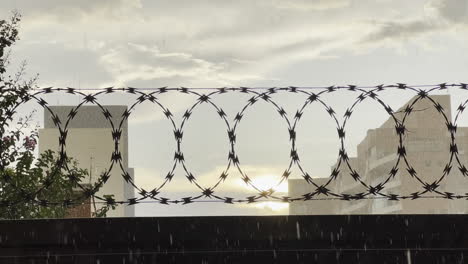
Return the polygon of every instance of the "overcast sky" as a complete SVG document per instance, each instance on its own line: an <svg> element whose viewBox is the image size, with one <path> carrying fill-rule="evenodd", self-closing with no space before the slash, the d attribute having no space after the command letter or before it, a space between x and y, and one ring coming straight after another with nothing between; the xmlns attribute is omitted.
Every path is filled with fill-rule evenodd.
<svg viewBox="0 0 468 264"><path fill-rule="evenodd" d="M23 59L28 60L28 73L40 73L39 86L98 88L110 86L155 87L211 87L238 86L257 87L288 86L371 85L396 83L427 84L468 82L468 0L271 0L209 1L83 0L0 0L0 18L8 18L12 9L17 9L23 16L20 32L21 39L13 49L15 63ZM283 150L281 163L269 148L257 153L245 146L246 167L258 172L259 176L281 173L287 160L288 135L283 122L270 106L260 106L239 129L245 142L276 142L276 134L282 141L278 149ZM153 174L165 174L169 165L154 165L143 152L145 145L143 134L152 126L154 130L165 131L168 137L160 139L162 144L173 139L171 128L160 113L147 114L152 105L145 105L130 121L130 163L136 170L137 179L143 184L151 183ZM213 140L209 153L221 153L218 157L190 163L203 176L217 175L225 162L227 150L224 125L211 109L190 124L192 143L187 139L187 148L192 148L194 158L201 155L194 150L205 147L198 136ZM210 207L197 205L192 207L175 206L168 212L156 206L136 211L141 215L170 214L262 214L287 212L287 206L278 212L254 207ZM311 153L307 156L312 161L323 158L322 167L316 169L315 177L323 177L337 156L337 139L331 138L320 142L334 147L318 155ZM364 119L367 125L350 137L351 145L359 143L368 129L379 126L387 117L381 109L383 116ZM169 96L164 101L179 114L189 107L192 99ZM248 97L235 97L224 101L224 106L236 113ZM334 133L333 123L328 119L328 126L317 132L317 128L304 126L304 134L314 131L323 135ZM303 99L283 99L289 114L293 115ZM413 95L390 95L389 100L397 108ZM339 108L346 99L329 98ZM128 103L124 99L115 97L110 103ZM260 126L255 131L248 129L252 123ZM319 116L315 116L315 123L322 122ZM171 163L172 155L164 160ZM272 167L275 172L265 172ZM174 153L168 147L167 153Z"/></svg>

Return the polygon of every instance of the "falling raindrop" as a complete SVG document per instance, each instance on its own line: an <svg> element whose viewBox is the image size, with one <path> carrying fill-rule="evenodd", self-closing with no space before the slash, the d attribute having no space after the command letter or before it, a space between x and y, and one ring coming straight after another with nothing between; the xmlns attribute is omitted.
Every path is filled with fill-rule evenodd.
<svg viewBox="0 0 468 264"><path fill-rule="evenodd" d="M406 255L407 259L407 263L409 264L413 263L411 261L411 255L410 250L407 250Z"/></svg>
<svg viewBox="0 0 468 264"><path fill-rule="evenodd" d="M298 222L296 220L296 229L297 239L300 240L301 239L300 232L300 226Z"/></svg>

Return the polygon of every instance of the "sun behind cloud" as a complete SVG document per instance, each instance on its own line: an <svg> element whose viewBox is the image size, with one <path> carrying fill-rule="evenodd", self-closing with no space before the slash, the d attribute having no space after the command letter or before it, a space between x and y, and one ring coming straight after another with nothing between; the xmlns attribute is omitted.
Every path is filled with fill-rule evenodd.
<svg viewBox="0 0 468 264"><path fill-rule="evenodd" d="M281 193L287 193L288 191L288 185L287 181L284 181L279 184L280 177L270 174L263 174L261 175L252 177L251 180L251 184L247 184L241 179L237 179L237 183L250 191L255 190L252 186L252 185L262 191L272 189L276 192Z"/></svg>

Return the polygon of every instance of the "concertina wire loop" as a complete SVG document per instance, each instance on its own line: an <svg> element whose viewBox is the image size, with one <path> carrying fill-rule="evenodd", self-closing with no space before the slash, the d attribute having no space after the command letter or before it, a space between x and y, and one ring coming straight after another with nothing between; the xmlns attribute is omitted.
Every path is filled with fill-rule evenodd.
<svg viewBox="0 0 468 264"><path fill-rule="evenodd" d="M3 127L7 126L7 120L12 118L19 106L31 101L35 102L51 114L51 118L59 133L59 158L54 170L45 177L38 188L31 194L9 182L18 192L22 198L16 201L0 201L0 206L11 206L23 202L32 202L42 206L79 204L79 201L93 197L102 203L109 204L124 204L133 205L149 199L160 204L187 204L207 199L231 204L236 203L252 203L260 201L273 201L286 202L324 200L341 200L348 201L366 199L380 199L397 200L430 198L453 199L468 199L467 193L444 192L437 189L455 165L463 176L468 176L468 170L459 157L456 139L457 122L468 104L468 98L458 106L453 123L445 113L443 107L429 96L432 92L446 90L450 88L468 90L467 84L460 84L442 84L431 86L409 86L405 84L381 85L373 87L343 86L317 87L247 88L210 88L206 89L188 88L170 88L164 87L151 89L125 88L114 88L94 89L92 93L84 93L83 90L72 88L47 88L31 90L27 96L21 98L12 109L6 110ZM98 177L94 188L83 185L72 173L68 173L69 180L77 184L81 190L81 194L73 199L62 201L39 200L40 193L50 186L62 169L70 172L67 162L66 144L70 123L86 103L98 106L111 128L114 147L108 168ZM119 144L124 122L129 119L134 109L144 102L150 102L158 107L170 123L173 129L176 146L173 163L161 184L144 189L136 184L123 164ZM236 153L236 133L244 115L248 113L250 108L261 101L270 105L286 124L291 145L289 162L278 182L266 190L257 187L242 168L240 159ZM384 109L394 123L394 128L398 137L395 162L382 182L372 185L366 183L362 176L352 166L345 147L346 126L357 106L365 100L373 100ZM183 137L184 129L192 114L202 104L207 104L215 111L226 127L229 144L228 163L213 186L202 186L186 164L183 149ZM415 104L422 100L428 100L443 119L450 135L449 157L440 177L435 182L427 182L420 176L407 157L405 138L407 131L405 123L413 111ZM305 110L312 104L317 104L326 112L336 126L337 135L339 139L339 153L336 165L332 170L325 184L317 184L301 164L296 141L296 129ZM99 196L97 192L107 182L114 167L119 167L124 181L134 187L140 196L121 201ZM173 199L160 196L162 189L176 176L175 171L178 166L182 167L187 181L199 189L200 195ZM182 93L197 96L196 102L184 111L180 125L176 124L171 111L158 100L157 96L164 93ZM242 198L224 197L216 192L217 187L224 183L232 169L236 169L244 182L255 190L255 195ZM66 120L61 120L49 106L48 102L38 96L52 93L65 93L83 97L82 101L71 110ZM137 96L136 101L128 107L117 124L113 122L111 112L99 102L99 98L115 92L129 93ZM274 188L288 179L294 166L298 169L303 179L312 186L313 191L295 197L277 196ZM395 116L396 112L379 97L379 93L389 89L414 91L416 97L406 107L400 120ZM421 185L419 189L408 195L385 192L385 187L397 174L402 163L410 176L416 179ZM238 92L251 96L233 118L228 116L222 107L213 102L212 98L228 93ZM346 110L340 123L333 108L322 99L322 94L339 93L344 90L356 93L356 98ZM303 95L305 99L291 120L286 112L271 96L277 93L294 93ZM345 176L349 176L367 190L359 193L340 193L330 190L327 186ZM348 175L341 175L342 170L349 171ZM15 90L3 90L2 92L15 93ZM200 93L205 89L209 93ZM3 181L11 181L5 177Z"/></svg>

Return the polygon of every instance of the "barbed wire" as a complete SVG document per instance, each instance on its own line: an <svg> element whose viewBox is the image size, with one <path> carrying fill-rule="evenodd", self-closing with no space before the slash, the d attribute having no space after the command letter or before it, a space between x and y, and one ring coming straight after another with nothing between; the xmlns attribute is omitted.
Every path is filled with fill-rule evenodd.
<svg viewBox="0 0 468 264"><path fill-rule="evenodd" d="M170 87L166 86L160 87L145 87L147 88L139 87L138 88L132 87L114 87L114 86L102 88L70 88L79 91L100 91L111 88L115 90L125 90L131 88L141 91L153 91L163 89L170 91L171 90L181 90L185 89L196 90L214 90L225 89L233 91L237 90L241 90L246 88L250 90L267 90L273 88L279 90L286 90L292 88L303 90L311 90L316 89L320 90L325 89L332 87L335 89L349 89L350 87L354 87L360 89L374 89L377 87L382 87L387 89L392 88L401 88L401 84L408 87L418 88L422 88L442 86L449 87L458 87L461 85L466 85L463 83L455 83L447 84L449 83L435 84L425 84L411 85L399 83L398 84L386 85L377 85L372 86L366 85L362 86L358 85L348 85L326 86L295 86L273 87L209 87L192 87L188 88L182 87ZM40 91L47 88L38 88L36 89L31 89L34 91ZM55 89L69 89L70 87L61 88L56 86Z"/></svg>
<svg viewBox="0 0 468 264"><path fill-rule="evenodd" d="M468 90L467 84L447 84L410 86L400 83L393 85L363 86L295 87L249 88L245 87L227 88L171 88L165 87L140 89L131 87L95 89L57 88L50 87L33 90L10 110L6 112L4 120L12 119L19 106L31 101L35 101L50 114L51 118L59 133L59 158L54 171L48 174L33 193L27 193L4 175L3 181L7 182L17 189L22 198L17 201L1 200L0 205L11 206L20 202L32 202L42 206L82 204L83 199L94 198L100 203L109 205L122 204L132 205L140 203L187 204L198 202L253 203L261 201L271 201L286 202L324 200L342 200L347 201L368 199L409 200L426 198L445 199L468 199L467 193L446 192L439 190L442 182L456 165L463 176L468 176L468 170L459 157L458 148L456 140L457 122L468 103L468 99L459 105L453 122L448 117L442 105L430 96L433 92L445 90L449 88ZM124 125L138 105L144 102L150 102L158 107L172 126L176 147L173 162L162 183L154 188L144 188L135 183L123 161L120 146ZM251 107L260 101L265 102L274 108L287 127L291 146L288 165L277 183L269 189L263 189L256 185L242 167L236 148L238 127ZM393 127L398 139L395 161L382 181L376 184L370 184L353 166L345 146L346 127L357 106L368 99L374 101L383 108L393 122ZM71 123L85 104L91 104L97 106L109 124L114 147L107 169L98 177L95 186L91 188L74 177L67 162L66 144ZM186 162L182 146L184 130L194 111L202 104L206 104L216 112L221 121L225 124L229 145L228 162L217 180L210 186L204 186L190 169ZM412 113L420 110L415 108L415 104L426 99L441 116L450 135L449 156L442 173L434 182L428 182L420 176L408 158L404 140L409 132L405 124ZM319 184L302 165L298 150L296 131L305 110L312 105L317 105L325 110L335 126L339 142L338 161L324 184ZM63 201L39 200L40 194L52 185L62 169L69 172L69 180L77 184L81 190L79 197ZM123 200L118 200L98 195L99 189L107 183L114 168L120 168L123 180L137 191L139 196ZM176 176L175 172L178 167L182 168L187 180L200 191L199 195L174 199L160 196L162 189ZM232 169L236 169L244 182L253 188L257 194L242 198L225 197L217 192L217 188L228 178ZM162 93L180 93L194 95L197 101L183 112L180 124L175 123L173 112L157 98ZM99 102L102 97L117 92L121 92L136 95L137 100L124 111L119 122L115 122L114 118L109 110ZM303 179L312 186L313 191L294 197L276 195L275 188L289 179L293 168L298 168ZM76 106L71 108L66 120L61 120L59 116L41 96L52 93L78 95L84 99ZM420 183L421 188L409 194L399 194L385 191L386 185L399 173L400 167L404 167L410 176ZM212 99L227 93L241 93L251 96L237 114L232 118ZM391 89L407 90L415 94L414 99L401 111L395 111L383 100L379 97L379 93ZM356 98L346 110L341 123L334 109L323 99L323 95L339 93L344 90L356 93ZM291 119L280 104L274 100L272 94L293 93L304 96L305 100ZM330 190L329 185L341 179L341 171L346 171L353 180L366 190L358 193L346 193ZM15 90L1 91L15 93ZM96 91L93 93L85 93L85 91ZM4 121L0 126L7 126Z"/></svg>

